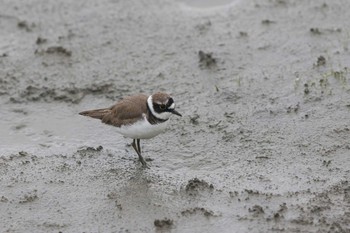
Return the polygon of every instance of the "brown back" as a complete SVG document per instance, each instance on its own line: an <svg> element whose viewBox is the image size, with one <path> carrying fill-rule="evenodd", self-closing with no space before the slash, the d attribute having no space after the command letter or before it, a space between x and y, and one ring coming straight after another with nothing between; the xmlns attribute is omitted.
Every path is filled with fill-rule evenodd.
<svg viewBox="0 0 350 233"><path fill-rule="evenodd" d="M148 96L141 94L133 96L126 97L109 108L98 109L85 111L78 113L81 115L87 116L98 119L101 119L103 123L119 127L123 125L131 124L143 118L143 112L148 116L147 100Z"/></svg>
<svg viewBox="0 0 350 233"><path fill-rule="evenodd" d="M141 94L139 95L138 95L127 97L122 100L110 108L110 112L109 112L103 116L102 121L104 123L119 127L123 125L131 124L141 119L142 119L144 112L147 116L148 109L147 108L147 100L148 96Z"/></svg>

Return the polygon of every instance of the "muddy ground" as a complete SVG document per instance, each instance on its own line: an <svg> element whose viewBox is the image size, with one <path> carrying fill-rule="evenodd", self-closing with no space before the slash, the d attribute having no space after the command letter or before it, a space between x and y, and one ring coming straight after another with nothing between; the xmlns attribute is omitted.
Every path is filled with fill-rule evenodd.
<svg viewBox="0 0 350 233"><path fill-rule="evenodd" d="M0 232L350 232L350 150L349 139L350 89L349 85L350 1L344 0L302 1L282 0L245 1L239 0L215 2L146 0L122 1L115 0L89 1L0 0ZM174 117L167 133L147 141L142 141L144 155L149 161L151 169L142 169L130 144L131 140L118 135L113 128L76 114L82 110L109 106L123 96L139 93L151 93L163 90L172 94L183 117Z"/></svg>

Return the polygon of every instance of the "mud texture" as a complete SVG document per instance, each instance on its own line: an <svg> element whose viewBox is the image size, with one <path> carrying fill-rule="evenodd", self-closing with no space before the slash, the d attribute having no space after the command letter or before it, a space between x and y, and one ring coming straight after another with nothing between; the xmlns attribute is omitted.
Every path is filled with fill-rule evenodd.
<svg viewBox="0 0 350 233"><path fill-rule="evenodd" d="M301 1L294 0L228 1L153 0L129 1L105 0L48 1L39 0L0 0L0 232L259 232L350 232L350 128L349 124L350 108L349 46L350 40L350 0ZM172 94L182 118L173 118L167 132L153 139L141 141L143 153L151 168L143 170L130 144L132 140L123 138L110 127L95 120L82 117L76 114L83 110L109 106L123 96L139 93L151 93L162 90Z"/></svg>

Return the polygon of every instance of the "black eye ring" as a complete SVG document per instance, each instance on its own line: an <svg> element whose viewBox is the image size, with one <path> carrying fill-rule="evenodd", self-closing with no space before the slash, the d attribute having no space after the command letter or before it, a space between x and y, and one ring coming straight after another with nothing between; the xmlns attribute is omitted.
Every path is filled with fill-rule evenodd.
<svg viewBox="0 0 350 233"><path fill-rule="evenodd" d="M159 106L161 110L165 110L166 106L163 104L162 104Z"/></svg>

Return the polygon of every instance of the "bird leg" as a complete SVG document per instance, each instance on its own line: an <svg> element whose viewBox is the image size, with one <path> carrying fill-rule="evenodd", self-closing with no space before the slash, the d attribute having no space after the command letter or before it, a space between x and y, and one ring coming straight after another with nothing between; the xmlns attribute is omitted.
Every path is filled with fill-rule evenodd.
<svg viewBox="0 0 350 233"><path fill-rule="evenodd" d="M138 150L141 155L140 139L136 139Z"/></svg>
<svg viewBox="0 0 350 233"><path fill-rule="evenodd" d="M147 164L141 154L140 141L140 139L133 139L132 146L138 155L139 156L139 160L145 168L146 166L147 168ZM136 140L137 144L135 142Z"/></svg>

